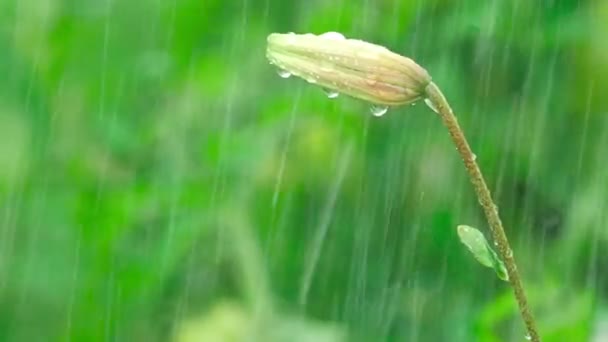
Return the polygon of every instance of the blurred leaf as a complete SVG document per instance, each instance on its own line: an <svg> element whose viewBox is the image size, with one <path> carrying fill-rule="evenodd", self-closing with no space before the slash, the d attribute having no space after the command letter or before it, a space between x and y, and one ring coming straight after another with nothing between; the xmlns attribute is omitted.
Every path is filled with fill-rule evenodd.
<svg viewBox="0 0 608 342"><path fill-rule="evenodd" d="M275 342L337 342L346 341L344 332L336 325L318 322L288 315L278 315L271 317L257 317L248 312L236 302L220 301L208 313L179 323L174 338L174 342L196 342L203 341L226 342L254 341Z"/></svg>
<svg viewBox="0 0 608 342"><path fill-rule="evenodd" d="M26 178L27 174L30 155L30 127L25 118L17 109L8 106L0 101L0 192L5 187L14 186L21 183Z"/></svg>
<svg viewBox="0 0 608 342"><path fill-rule="evenodd" d="M596 296L591 291L583 291L579 293L569 293L568 289L562 287L560 283L549 281L541 285L537 284L528 284L528 292L532 305L531 310L537 315L539 328L544 341L550 342L573 341L589 341L593 329L592 324L596 312L597 302ZM492 301L483 308L480 315L477 319L478 336L480 342L495 342L509 340L517 341L523 340L524 332L517 306L510 289L506 289Z"/></svg>

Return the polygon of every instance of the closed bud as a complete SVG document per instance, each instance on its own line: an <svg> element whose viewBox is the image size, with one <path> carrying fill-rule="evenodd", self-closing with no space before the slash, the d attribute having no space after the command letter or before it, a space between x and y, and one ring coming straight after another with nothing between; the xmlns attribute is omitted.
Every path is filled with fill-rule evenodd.
<svg viewBox="0 0 608 342"><path fill-rule="evenodd" d="M345 38L339 33L329 32L321 35L305 34L281 34L273 33L268 36L267 56L271 63L284 71L302 78L321 87L380 105L402 105L414 102L422 98L431 79L427 71L411 59L392 52L384 47L359 40Z"/></svg>

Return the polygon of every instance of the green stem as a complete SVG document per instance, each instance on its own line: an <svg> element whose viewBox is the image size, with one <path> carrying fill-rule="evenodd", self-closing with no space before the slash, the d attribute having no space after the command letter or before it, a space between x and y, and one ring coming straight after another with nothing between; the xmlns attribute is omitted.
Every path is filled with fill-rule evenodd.
<svg viewBox="0 0 608 342"><path fill-rule="evenodd" d="M437 86L431 82L426 89L426 95L442 119L462 159L485 215L495 242L506 267L510 283L530 340L536 342L540 342L540 336L538 332L534 318L529 308L523 285L517 269L514 257L500 219L497 208L493 201L489 190L485 182L475 157L457 120L445 97Z"/></svg>
<svg viewBox="0 0 608 342"><path fill-rule="evenodd" d="M221 213L221 223L227 230L228 235L226 240L230 242L231 252L240 275L240 286L252 309L256 317L263 319L267 319L272 314L274 305L270 288L267 277L267 271L263 260L263 256L260 250L248 218L243 208L237 206L235 207L227 207Z"/></svg>

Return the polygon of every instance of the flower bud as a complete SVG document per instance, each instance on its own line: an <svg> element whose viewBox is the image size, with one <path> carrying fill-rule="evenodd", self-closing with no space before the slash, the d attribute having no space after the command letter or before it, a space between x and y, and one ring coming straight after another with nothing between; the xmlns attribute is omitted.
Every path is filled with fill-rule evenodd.
<svg viewBox="0 0 608 342"><path fill-rule="evenodd" d="M321 35L305 34L270 34L267 39L267 57L272 64L285 71L325 88L380 105L404 105L421 99L424 95L426 86L432 81L426 70L409 58L396 54L381 46L354 39L346 39L339 33L329 32Z"/></svg>

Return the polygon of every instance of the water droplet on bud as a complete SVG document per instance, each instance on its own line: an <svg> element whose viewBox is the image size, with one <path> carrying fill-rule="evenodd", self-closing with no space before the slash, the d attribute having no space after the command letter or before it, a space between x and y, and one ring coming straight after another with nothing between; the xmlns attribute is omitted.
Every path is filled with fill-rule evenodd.
<svg viewBox="0 0 608 342"><path fill-rule="evenodd" d="M377 117L383 116L388 110L388 106L382 105L372 105L370 109L370 110L372 114L373 115Z"/></svg>
<svg viewBox="0 0 608 342"><path fill-rule="evenodd" d="M320 37L336 40L342 40L346 39L345 36L340 33L336 32L327 32L322 34L321 33Z"/></svg>
<svg viewBox="0 0 608 342"><path fill-rule="evenodd" d="M278 68L280 69L277 69L277 74L282 78L288 78L292 75L289 71L282 69Z"/></svg>
<svg viewBox="0 0 608 342"><path fill-rule="evenodd" d="M327 97L331 99L337 98L339 96L339 92L336 91L331 89L323 88L325 89L323 89Z"/></svg>

